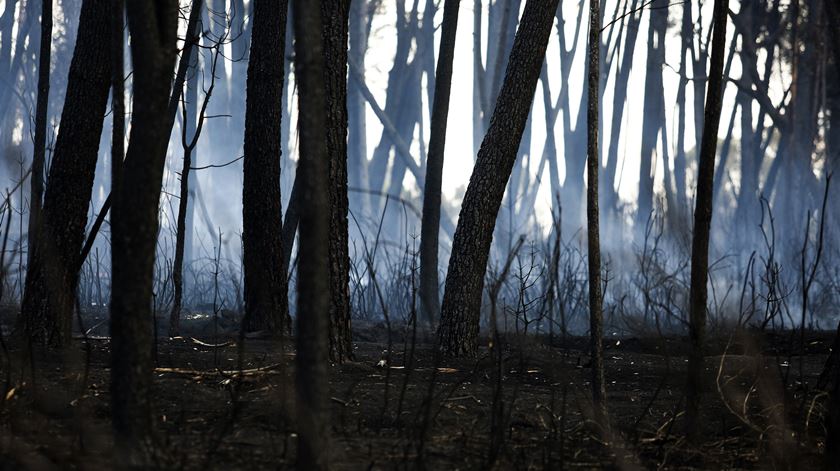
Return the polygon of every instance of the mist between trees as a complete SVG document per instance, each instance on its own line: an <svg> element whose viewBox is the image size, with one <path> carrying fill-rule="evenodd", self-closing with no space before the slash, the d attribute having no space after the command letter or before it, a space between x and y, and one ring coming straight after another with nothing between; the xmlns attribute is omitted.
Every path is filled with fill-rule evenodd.
<svg viewBox="0 0 840 471"><path fill-rule="evenodd" d="M229 402L213 409L225 418L208 419L207 450L253 425L247 392L280 390L271 419L287 442L279 462L314 470L336 467L344 453L352 462L451 466L454 452L434 438L459 433L478 451L467 467L569 467L576 446L591 463L631 466L680 465L694 466L790 466L800 459L838 469L840 457L829 444L840 434L840 315L840 225L837 220L840 132L832 127L840 110L840 8L832 0L706 1L631 0L549 1L527 0L343 0L331 2L248 0L114 1L100 0L1 0L0 10L0 235L0 325L4 356L4 429L14 429L17 398L38 409L37 384L59 384L45 373L54 363L78 375L73 391L109 386L107 440L91 453L116 466L168 466L161 435L178 437L159 416L178 401L156 400L163 375L223 376ZM338 405L371 437L398 430L393 452L356 453L346 425L332 426ZM629 375L626 365L648 361L654 374L631 405L614 398ZM524 399L551 410L533 432L514 433ZM708 402L738 426L701 436L718 426L701 405ZM0 441L0 461L31 465ZM572 382L549 378L552 367L580 376ZM208 455L207 464L245 465L234 458ZM452 400L469 402L462 418L448 406ZM705 461L691 454L706 447L720 451ZM538 386L527 377L531 369L547 375ZM193 340L203 354L185 363ZM751 452L724 451L730 439ZM471 430L458 428L481 408Z"/></svg>

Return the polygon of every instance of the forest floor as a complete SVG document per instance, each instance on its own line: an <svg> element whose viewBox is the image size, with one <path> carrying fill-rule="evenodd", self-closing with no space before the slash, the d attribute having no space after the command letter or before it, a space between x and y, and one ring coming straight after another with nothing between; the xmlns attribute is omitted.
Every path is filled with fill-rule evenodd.
<svg viewBox="0 0 840 471"><path fill-rule="evenodd" d="M822 421L825 397L813 390L834 334L808 333L804 355L787 353L794 337L789 334L710 339L701 427L692 442L686 442L682 415L687 343L681 338L610 338L606 343L606 372L611 432L607 441L597 438L591 417L587 339L508 336L491 350L486 339L478 358L439 360L428 334L419 334L412 348L412 332L394 332L389 343L382 325L362 325L354 333L355 361L330 368L331 427L335 469L477 469L700 468L704 469L817 468L824 450ZM159 469L271 469L295 467L293 350L276 340L248 338L240 350L236 334L159 338L156 349L155 394ZM22 381L6 355L1 361L0 410L0 469L110 469L109 339L92 333L87 340L78 339L68 351L39 359L37 374Z"/></svg>

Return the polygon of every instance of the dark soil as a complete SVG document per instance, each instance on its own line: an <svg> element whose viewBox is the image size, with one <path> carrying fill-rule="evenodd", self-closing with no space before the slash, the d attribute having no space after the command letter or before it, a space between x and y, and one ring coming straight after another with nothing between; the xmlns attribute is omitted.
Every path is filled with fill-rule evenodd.
<svg viewBox="0 0 840 471"><path fill-rule="evenodd" d="M809 334L805 356L781 354L791 350L791 334L723 337L710 341L702 427L693 443L686 442L682 422L685 341L678 338L612 338L607 341L607 371L611 430L606 441L600 440L589 417L589 374L585 338L507 337L492 350L485 347L478 358L437 361L430 335L423 333L412 351L410 331L393 332L390 349L383 326L361 324L356 334L356 362L332 366L330 381L334 464L336 469L565 469L610 467L633 468L818 468L823 450L824 396L812 391L833 337L828 334ZM235 334L209 334L168 339L161 336L156 347L157 467L176 469L270 469L294 467L296 443L291 341L248 338L240 351ZM4 355L0 403L0 469L110 469L109 340L92 332L90 339L79 339L70 350L39 358L36 375L22 378ZM804 383L799 381L801 359Z"/></svg>

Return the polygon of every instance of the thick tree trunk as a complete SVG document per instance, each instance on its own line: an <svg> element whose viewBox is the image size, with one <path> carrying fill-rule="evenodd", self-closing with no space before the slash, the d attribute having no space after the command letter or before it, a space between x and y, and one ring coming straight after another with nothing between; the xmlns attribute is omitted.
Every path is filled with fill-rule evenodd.
<svg viewBox="0 0 840 471"><path fill-rule="evenodd" d="M284 73L285 32L288 1L255 0L250 55L248 67L244 152L243 209L243 234L245 311L244 328L248 331L267 330L281 335L289 328L287 274L282 268L282 219L280 177L282 100Z"/></svg>
<svg viewBox="0 0 840 471"><path fill-rule="evenodd" d="M133 68L134 100L130 140L119 191L115 196L112 221L111 368L111 402L117 461L121 466L149 466L147 445L151 442L153 425L151 407L152 393L152 360L153 324L152 311L153 272L158 224L159 197L171 125L160 116L166 116L171 89L171 81L176 52L177 2L173 0L134 0L127 3Z"/></svg>
<svg viewBox="0 0 840 471"><path fill-rule="evenodd" d="M338 0L333 2L321 2L322 33L324 60L324 80L326 87L326 141L329 164L329 199L330 215L329 232L330 298L330 357L333 362L341 363L353 357L350 326L350 301L349 286L350 266L348 232L348 220L349 202L348 198L347 151L348 118L347 109L347 61L350 0Z"/></svg>
<svg viewBox="0 0 840 471"><path fill-rule="evenodd" d="M598 196L598 182L600 164L599 141L599 102L600 80L600 0L590 0L589 62L588 75L587 134L587 205L589 297L590 337L590 349L592 368L592 392L594 412L597 423L603 428L607 427L606 393L604 371L602 292L600 266L601 262Z"/></svg>
<svg viewBox="0 0 840 471"><path fill-rule="evenodd" d="M703 348L706 319L709 245L715 165L715 157L717 149L717 136L721 113L723 86L723 65L725 52L726 28L729 0L715 0L713 23L712 55L704 117L704 129L700 148L692 246L690 293L689 298L690 323L689 328L691 345L689 355L686 409L687 430L691 435L696 431L699 420L698 416L703 384L704 358Z"/></svg>
<svg viewBox="0 0 840 471"><path fill-rule="evenodd" d="M442 306L439 332L440 348L449 355L474 354L478 347L478 333L484 277L496 219L507 181L510 177L533 98L554 19L553 14L558 4L557 0L544 1L528 0L515 39L505 77L490 125L479 152L473 174L466 192L454 238Z"/></svg>
<svg viewBox="0 0 840 471"><path fill-rule="evenodd" d="M297 283L297 323L298 327L296 369L297 382L298 468L317 471L328 469L330 464L329 430L327 426L329 414L329 389L327 379L329 320L330 302L329 297L330 277L329 243L330 217L328 183L330 170L327 142L327 104L320 4L306 0L295 0L294 7L296 73L299 80L299 112L301 156L300 168L302 179L300 234L300 260Z"/></svg>
<svg viewBox="0 0 840 471"><path fill-rule="evenodd" d="M37 343L48 343L55 346L66 344L70 339L78 272L77 262L84 240L86 224L111 77L111 61L109 49L101 47L102 38L110 38L111 24L111 2L107 0L85 0L81 10L77 39L68 77L66 96L48 180L36 243L31 249L21 313L23 325L30 340Z"/></svg>
<svg viewBox="0 0 840 471"><path fill-rule="evenodd" d="M430 326L435 324L439 313L438 250L439 242L441 193L445 143L453 67L455 43L460 0L446 0L444 7L444 13L438 62L435 77L435 93L431 119L429 147L426 169L426 182L424 190L423 211L421 227L420 256L420 295L422 311Z"/></svg>

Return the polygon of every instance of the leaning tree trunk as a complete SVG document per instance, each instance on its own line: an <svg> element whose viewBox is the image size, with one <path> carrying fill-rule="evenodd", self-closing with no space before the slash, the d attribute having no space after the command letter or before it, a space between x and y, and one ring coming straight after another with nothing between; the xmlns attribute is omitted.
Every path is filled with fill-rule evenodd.
<svg viewBox="0 0 840 471"><path fill-rule="evenodd" d="M441 311L441 322L438 334L441 349L448 355L475 354L478 347L478 333L484 277L495 224L504 191L513 167L542 66L558 0L541 1L529 0L526 5L514 43L504 80L489 127L478 154L476 164L464 198L454 238Z"/></svg>
<svg viewBox="0 0 840 471"><path fill-rule="evenodd" d="M299 255L300 259L297 282L297 344L296 375L297 379L298 469L327 470L330 464L329 431L327 424L329 415L328 401L329 389L327 379L329 318L330 304L329 296L330 278L329 242L330 216L328 187L329 173L326 105L337 105L327 102L321 24L321 12L319 3L306 0L295 0L293 9L295 32L295 62L299 88L299 119L301 159L298 169L302 177Z"/></svg>
<svg viewBox="0 0 840 471"><path fill-rule="evenodd" d="M244 328L248 331L267 330L281 335L289 329L288 310L287 276L282 267L282 245L281 236L282 218L280 176L282 100L284 73L285 32L288 1L256 0L254 6L251 47L248 67L244 151L243 210L243 232L245 315Z"/></svg>
<svg viewBox="0 0 840 471"><path fill-rule="evenodd" d="M111 61L109 48L101 46L102 38L110 38L111 26L111 2L107 0L84 0L81 10L77 39L68 77L65 102L49 175L37 237L30 255L21 313L23 325L30 340L36 343L48 343L55 346L65 345L70 340L76 288L78 280L78 260L84 240L88 209L93 186L100 139L110 86Z"/></svg>
<svg viewBox="0 0 840 471"><path fill-rule="evenodd" d="M158 225L159 198L170 130L166 117L175 58L178 4L173 0L131 0L127 5L132 57L134 102L129 144L119 188L113 207L112 220L111 371L111 400L116 456L121 467L149 465L148 446L151 440L153 424L151 410L153 364L152 359L153 324L152 313L153 273Z"/></svg>
<svg viewBox="0 0 840 471"><path fill-rule="evenodd" d="M592 362L592 392L595 420L603 428L607 427L606 397L604 372L603 323L600 260L598 189L600 160L598 141L599 127L600 53L600 0L590 0L589 65L588 71L587 138L587 186L588 258L590 326L590 350Z"/></svg>
<svg viewBox="0 0 840 471"><path fill-rule="evenodd" d="M350 265L348 238L348 220L349 202L348 198L347 145L348 124L347 101L347 65L350 0L337 0L332 2L321 2L322 33L324 62L324 80L326 88L326 141L329 164L329 200L330 214L329 233L330 297L330 357L332 361L340 363L353 358L350 324L350 302L349 287Z"/></svg>
<svg viewBox="0 0 840 471"><path fill-rule="evenodd" d="M686 421L688 434L694 434L697 430L701 394L704 358L703 347L706 320L708 268L710 228L712 213L712 204L717 136L721 113L723 85L723 66L728 8L728 0L715 0L713 26L712 54L704 116L704 127L700 149L692 245L690 293L689 298L690 322L689 329L691 341L688 368L688 379L686 387L687 400Z"/></svg>
<svg viewBox="0 0 840 471"><path fill-rule="evenodd" d="M420 296L423 313L431 326L436 322L439 311L438 260L438 242L440 227L441 193L445 143L453 67L455 43L460 0L447 0L444 6L444 14L437 68L435 75L435 90L430 129L430 136L426 170L426 184L424 189L423 212L421 227L420 256Z"/></svg>

